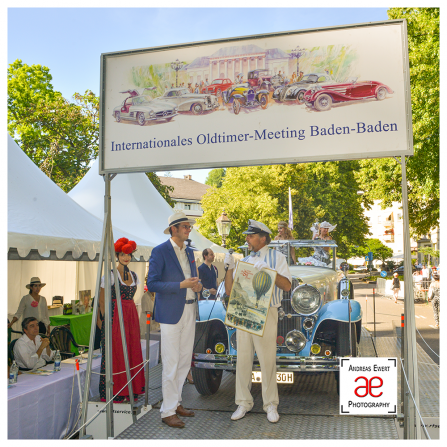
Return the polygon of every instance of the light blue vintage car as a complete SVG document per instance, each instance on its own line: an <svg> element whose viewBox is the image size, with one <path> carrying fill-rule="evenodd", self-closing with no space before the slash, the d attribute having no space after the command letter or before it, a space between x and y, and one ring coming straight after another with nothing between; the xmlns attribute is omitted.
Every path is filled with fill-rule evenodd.
<svg viewBox="0 0 447 447"><path fill-rule="evenodd" d="M290 256L288 256L289 266L292 277L291 292L284 292L282 303L278 311L277 350L277 360L278 382L292 383L296 373L334 371L338 383L339 357L357 356L357 346L360 340L362 312L360 304L354 300L354 292L352 284L346 275L347 263L340 264L343 270L337 269L336 252L337 244L333 241L313 240L273 241L268 247L290 254L290 247L297 249L299 254L312 256L298 258L298 263L309 265L290 265ZM216 300L199 300L199 309L200 321L197 321L192 366L192 373L197 391L204 395L214 394L219 389L223 371L235 371L237 359L236 331L233 327L225 325L226 307L228 300L222 283L219 288ZM256 354L253 363L253 372L261 371ZM329 255L323 263L318 255L323 249Z"/></svg>

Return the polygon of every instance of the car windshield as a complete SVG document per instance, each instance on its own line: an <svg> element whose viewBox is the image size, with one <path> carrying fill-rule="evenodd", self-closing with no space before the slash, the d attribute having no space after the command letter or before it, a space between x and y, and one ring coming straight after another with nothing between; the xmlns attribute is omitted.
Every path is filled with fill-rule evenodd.
<svg viewBox="0 0 447 447"><path fill-rule="evenodd" d="M296 265L315 267L323 267L331 269L335 269L334 256L336 257L336 251L337 245L335 241L331 240L274 240L269 245L270 248L278 250L288 258L291 250L295 250L296 261ZM248 255L248 246L246 243L244 246L238 247L245 251ZM288 259L289 265L294 265L292 261Z"/></svg>
<svg viewBox="0 0 447 447"><path fill-rule="evenodd" d="M138 105L147 102L149 102L153 99L149 96L138 96L133 98L133 103L134 105Z"/></svg>
<svg viewBox="0 0 447 447"><path fill-rule="evenodd" d="M300 82L310 82L314 83L317 82L318 78L318 76L314 74L309 74L311 75L307 75L303 76L303 77Z"/></svg>
<svg viewBox="0 0 447 447"><path fill-rule="evenodd" d="M221 79L216 79L212 81L212 84L222 84L223 82L223 80Z"/></svg>

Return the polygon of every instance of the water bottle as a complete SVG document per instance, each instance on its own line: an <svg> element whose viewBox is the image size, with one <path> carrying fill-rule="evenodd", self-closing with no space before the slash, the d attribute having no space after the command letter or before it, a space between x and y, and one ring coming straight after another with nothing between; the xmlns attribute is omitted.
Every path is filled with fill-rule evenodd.
<svg viewBox="0 0 447 447"><path fill-rule="evenodd" d="M57 350L55 355L54 358L54 371L60 371L61 369L61 357L60 352L61 351Z"/></svg>
<svg viewBox="0 0 447 447"><path fill-rule="evenodd" d="M17 383L17 379L19 368L15 361L13 361L13 363L10 368L9 377L9 383L12 384Z"/></svg>

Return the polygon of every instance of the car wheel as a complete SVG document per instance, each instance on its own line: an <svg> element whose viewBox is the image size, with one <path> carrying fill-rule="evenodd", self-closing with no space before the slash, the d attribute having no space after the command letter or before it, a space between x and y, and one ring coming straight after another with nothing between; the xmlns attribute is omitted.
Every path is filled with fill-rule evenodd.
<svg viewBox="0 0 447 447"><path fill-rule="evenodd" d="M305 90L300 90L297 95L296 102L300 104L302 104L304 102L304 98Z"/></svg>
<svg viewBox="0 0 447 447"><path fill-rule="evenodd" d="M376 99L378 100L382 100L386 98L387 94L387 92L386 88L382 87L380 87L377 91L376 95Z"/></svg>
<svg viewBox="0 0 447 447"><path fill-rule="evenodd" d="M349 341L349 324L347 323L339 322L337 326L336 351L336 355L339 357L350 356ZM351 322L351 333L352 353L352 357L357 357L357 343L356 324ZM339 371L335 371L335 376L337 387L337 394L340 394L340 384Z"/></svg>
<svg viewBox="0 0 447 447"><path fill-rule="evenodd" d="M192 111L194 115L198 115L202 114L203 110L203 108L202 104L198 103L196 103L192 105L191 110Z"/></svg>
<svg viewBox="0 0 447 447"><path fill-rule="evenodd" d="M204 330L196 329L194 346L195 346L194 352L199 353L205 353L207 348L213 349L217 342L227 338L224 327L210 321L209 321L199 326ZM220 386L223 371L221 370L206 369L200 368L192 368L192 374L195 386L198 392L202 395L211 395L216 393Z"/></svg>
<svg viewBox="0 0 447 447"><path fill-rule="evenodd" d="M323 94L317 98L314 104L314 107L319 111L323 111L330 110L332 105L332 99L329 95L325 94Z"/></svg>
<svg viewBox="0 0 447 447"><path fill-rule="evenodd" d="M259 101L262 109L266 109L268 106L268 98L266 94L262 94Z"/></svg>
<svg viewBox="0 0 447 447"><path fill-rule="evenodd" d="M143 112L139 112L137 116L137 120L139 125L142 126L144 126L146 122L146 120Z"/></svg>
<svg viewBox="0 0 447 447"><path fill-rule="evenodd" d="M238 99L234 99L233 104L233 110L235 115L238 115L240 111L241 105L240 101Z"/></svg>
<svg viewBox="0 0 447 447"><path fill-rule="evenodd" d="M115 114L115 118L116 122L119 122L117 123L121 122L120 112L118 111L116 111Z"/></svg>

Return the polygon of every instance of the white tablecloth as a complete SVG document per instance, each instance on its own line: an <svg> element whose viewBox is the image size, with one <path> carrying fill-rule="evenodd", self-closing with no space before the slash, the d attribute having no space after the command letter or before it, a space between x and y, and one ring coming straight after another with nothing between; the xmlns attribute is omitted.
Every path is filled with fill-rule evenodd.
<svg viewBox="0 0 447 447"><path fill-rule="evenodd" d="M8 389L8 439L57 439L62 438L74 428L79 416L77 409L79 402L78 382L75 371L75 365L62 363L60 371L48 376L39 376L27 374L18 375L18 382ZM150 368L158 365L159 351L159 342L151 339L150 346ZM91 374L90 397L99 395L99 374ZM100 372L101 357L92 360L92 372ZM80 374L81 388L84 388L86 362L80 366ZM143 339L141 343L144 361L146 357L146 343ZM45 369L52 369L53 365L46 365Z"/></svg>

